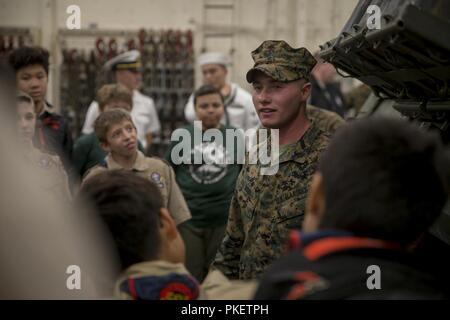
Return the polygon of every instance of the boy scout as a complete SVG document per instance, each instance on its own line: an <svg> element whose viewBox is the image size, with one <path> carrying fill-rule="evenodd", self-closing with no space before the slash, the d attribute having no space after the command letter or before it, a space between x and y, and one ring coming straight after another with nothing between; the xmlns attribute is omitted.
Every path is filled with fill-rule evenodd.
<svg viewBox="0 0 450 320"><path fill-rule="evenodd" d="M115 297L122 299L166 300L221 299L248 299L252 297L256 287L256 283L252 281L229 281L218 271L213 271L201 285L189 273L183 265L185 258L185 249L183 241L168 211L163 205L163 200L158 187L149 181L130 172L122 170L113 170L100 173L84 183L79 195L91 203L101 219L103 219L115 243L120 260L122 273L116 283L115 290Z"/></svg>
<svg viewBox="0 0 450 320"><path fill-rule="evenodd" d="M71 199L69 188L68 178L63 166L58 156L44 153L33 146L33 138L35 134L36 118L34 103L32 98L24 93L19 93L17 97L17 127L19 139L23 147L25 159L40 176L39 183L41 187L57 197L63 198L67 201Z"/></svg>
<svg viewBox="0 0 450 320"><path fill-rule="evenodd" d="M65 165L66 170L71 170L70 160L72 149L72 140L67 121L63 116L54 112L54 108L46 101L47 88L48 84L49 58L49 53L46 49L38 47L22 47L12 51L9 57L9 62L16 74L16 81L18 89L27 94L33 99L36 115L36 127L33 142L34 146L47 152L56 153Z"/></svg>
<svg viewBox="0 0 450 320"><path fill-rule="evenodd" d="M273 260L280 256L289 229L301 227L304 214L307 191L321 153L328 145L330 134L313 118L308 118L306 110L306 101L310 95L311 85L308 80L316 61L306 48L293 49L285 41L266 41L251 54L256 65L246 74L247 81L253 85L253 101L263 128L279 129L279 169L275 175L261 175L261 165L245 164L238 179L230 210L226 234L212 266L231 278L249 279L258 277Z"/></svg>
<svg viewBox="0 0 450 320"><path fill-rule="evenodd" d="M193 218L180 229L181 234L186 243L186 250L187 254L186 265L189 271L200 281L204 279L211 263L223 238L227 222L230 203L235 188L235 184L241 168L237 161L229 161L223 158L228 156L229 160L237 159L237 149L233 155L227 152L227 146L230 142L226 138L226 131L234 128L220 123L224 110L224 100L219 90L210 85L204 85L194 92L194 101L197 118L201 121L201 128L193 124L184 127L190 134L191 139L189 143L191 147L190 154L179 157L190 157L190 164L184 163L176 164L172 156L172 150L178 142L174 142L170 145L166 154L166 159L173 168L176 174L176 179L184 195ZM203 140L196 142L194 137L211 129L219 130L223 142ZM204 160L200 163L195 163L196 153L201 153L203 159L209 159L208 163Z"/></svg>
<svg viewBox="0 0 450 320"><path fill-rule="evenodd" d="M160 189L164 200L163 204L172 214L177 226L191 217L189 210L181 192L175 180L175 175L172 168L160 159L154 158L146 158L143 153L137 150L137 142L136 129L129 113L120 109L113 109L100 114L95 123L95 132L103 148L109 152L109 153L103 162L89 170L84 179L83 183L91 177L103 171L107 170L122 169L131 170L137 174L154 182Z"/></svg>
<svg viewBox="0 0 450 320"><path fill-rule="evenodd" d="M72 165L81 178L89 169L103 161L106 155L106 153L101 147L97 137L93 131L92 133L84 135L77 139L74 145L72 156ZM132 94L126 87L120 84L108 84L103 86L98 90L96 99L99 105L100 112L113 109L118 108L131 112L133 107ZM144 149L139 141L138 144L139 150L144 151Z"/></svg>

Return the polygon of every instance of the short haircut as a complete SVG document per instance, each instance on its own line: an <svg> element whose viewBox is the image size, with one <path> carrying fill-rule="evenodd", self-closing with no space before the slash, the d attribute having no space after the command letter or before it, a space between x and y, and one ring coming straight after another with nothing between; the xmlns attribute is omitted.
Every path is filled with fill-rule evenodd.
<svg viewBox="0 0 450 320"><path fill-rule="evenodd" d="M159 234L159 229L161 225L160 210L163 206L162 196L158 187L152 182L129 171L121 169L104 171L86 180L83 184L79 194L80 198L91 204L107 227L114 241L121 261L122 269L125 269L131 265L145 261L149 261L157 259L160 252L161 240Z"/></svg>
<svg viewBox="0 0 450 320"><path fill-rule="evenodd" d="M204 85L202 86L194 92L194 108L196 107L197 99L198 97L213 94L218 94L220 97L223 104L224 104L224 98L220 91L213 86L211 85Z"/></svg>
<svg viewBox="0 0 450 320"><path fill-rule="evenodd" d="M100 142L107 142L107 133L110 128L114 125L120 123L125 120L127 120L133 123L131 115L127 111L120 109L112 109L114 110L109 110L102 112L96 120L94 124L94 130L96 135Z"/></svg>
<svg viewBox="0 0 450 320"><path fill-rule="evenodd" d="M422 130L414 124L399 120L378 117L356 121L340 129L322 156L319 165L319 171L323 177L326 206L324 215L319 225L320 229L339 229L349 231L358 236L375 238L395 242L405 246L418 239L440 214L448 197L448 156L437 134Z"/></svg>
<svg viewBox="0 0 450 320"><path fill-rule="evenodd" d="M132 93L128 88L121 84L106 84L101 87L97 92L96 101L98 102L100 111L103 111L105 106L109 103L118 101L122 101L128 103L132 108Z"/></svg>
<svg viewBox="0 0 450 320"><path fill-rule="evenodd" d="M10 53L9 58L9 62L12 67L15 71L17 73L20 69L28 66L37 64L43 67L47 75L49 70L49 53L46 49L39 47L22 47L17 49L16 49Z"/></svg>
<svg viewBox="0 0 450 320"><path fill-rule="evenodd" d="M21 91L18 91L16 97L17 102L20 103L28 103L32 105L34 109L34 100L27 94Z"/></svg>

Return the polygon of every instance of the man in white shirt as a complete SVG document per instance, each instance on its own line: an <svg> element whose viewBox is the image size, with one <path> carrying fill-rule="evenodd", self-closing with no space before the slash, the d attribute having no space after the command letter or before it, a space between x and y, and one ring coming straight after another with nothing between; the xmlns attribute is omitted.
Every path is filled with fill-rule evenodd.
<svg viewBox="0 0 450 320"><path fill-rule="evenodd" d="M227 77L229 60L224 54L216 52L209 52L199 56L198 62L201 68L203 76L203 83L211 85L220 91L224 98L225 111L223 116L221 122L228 125L246 130L258 126L260 123L252 101L251 95L237 84L227 82ZM185 117L187 121L192 122L196 119L193 102L193 95L191 95L185 107Z"/></svg>
<svg viewBox="0 0 450 320"><path fill-rule="evenodd" d="M140 54L139 50L132 50L121 54L111 59L105 63L104 68L107 71L113 72L115 80L133 91L133 108L131 112L132 118L137 130L138 139L147 151L150 147L153 137L159 135L160 129L161 128L157 113L153 99L143 94L138 91L141 86L142 82ZM93 124L100 113L97 101L93 101L89 107L86 116L82 131L83 135L93 132Z"/></svg>

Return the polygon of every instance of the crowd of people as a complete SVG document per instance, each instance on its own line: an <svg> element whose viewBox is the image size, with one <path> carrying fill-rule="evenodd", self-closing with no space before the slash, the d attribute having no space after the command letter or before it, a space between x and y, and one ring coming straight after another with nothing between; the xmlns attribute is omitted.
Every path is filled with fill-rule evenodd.
<svg viewBox="0 0 450 320"><path fill-rule="evenodd" d="M449 194L448 154L439 136L405 120L370 118L345 122L348 100L340 91L333 66L304 48L294 48L284 41L267 40L251 53L254 64L244 77L252 87L251 93L227 80L229 61L225 54L209 52L197 57L204 83L193 92L185 107L186 126L180 129L188 133L187 149L179 149L180 140L173 140L163 159L150 155L152 140L161 128L153 100L140 92L141 64L139 51L133 50L114 57L105 64L105 70L112 73L115 83L102 85L88 110L81 136L72 144L67 122L46 99L49 64L49 51L38 47L24 47L14 50L3 63L2 70L15 72L15 81L2 76L3 89L2 98L10 94L8 87L16 88L14 102L5 98L3 112L16 115L15 140L20 147L17 154L40 178L35 186L48 196L69 206L84 204L103 227L117 264L106 293L98 291L96 297L132 299L439 299L448 297L448 277L428 261L437 259L436 244L447 247L437 239L430 241L429 229L442 213ZM270 134L244 153L245 157L276 142L278 152L270 165L278 168L271 174L262 174L267 163L238 160L239 147L230 155L230 144L245 146L247 131L257 132L270 128ZM382 288L368 286L370 266L379 268ZM235 134L230 142L228 130ZM82 250L94 250L87 245Z"/></svg>

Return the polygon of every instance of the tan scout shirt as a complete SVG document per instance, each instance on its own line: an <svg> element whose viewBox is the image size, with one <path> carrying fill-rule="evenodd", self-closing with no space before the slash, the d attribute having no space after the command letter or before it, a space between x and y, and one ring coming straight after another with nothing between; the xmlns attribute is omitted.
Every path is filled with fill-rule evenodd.
<svg viewBox="0 0 450 320"><path fill-rule="evenodd" d="M175 180L175 175L173 170L170 166L160 159L146 157L142 152L138 151L136 161L132 169L137 174L142 177L146 178L153 182L159 187L163 197L164 205L169 211L177 226L191 218L191 215L184 198ZM105 163L95 166L89 170L83 179L84 181L97 174L106 170L123 169L112 157L110 153L105 159Z"/></svg>
<svg viewBox="0 0 450 320"><path fill-rule="evenodd" d="M68 177L65 171L63 164L58 156L45 153L36 148L32 147L31 149L27 150L24 156L26 162L32 166L32 170L36 172L39 176L39 181L38 183L40 187L54 195L67 201L71 201L71 195L69 187Z"/></svg>
<svg viewBox="0 0 450 320"><path fill-rule="evenodd" d="M230 212L225 236L213 263L213 267L219 270L230 279L255 279L265 270L267 266L282 254L290 229L300 228L304 217L306 200L310 182L316 169L320 154L324 151L329 142L331 133L323 130L323 121L311 116L311 125L298 142L280 147L280 153L278 161L278 171L273 175L261 175L261 164L245 164L237 181L234 195L230 207ZM266 143L270 145L266 140L262 144Z"/></svg>

